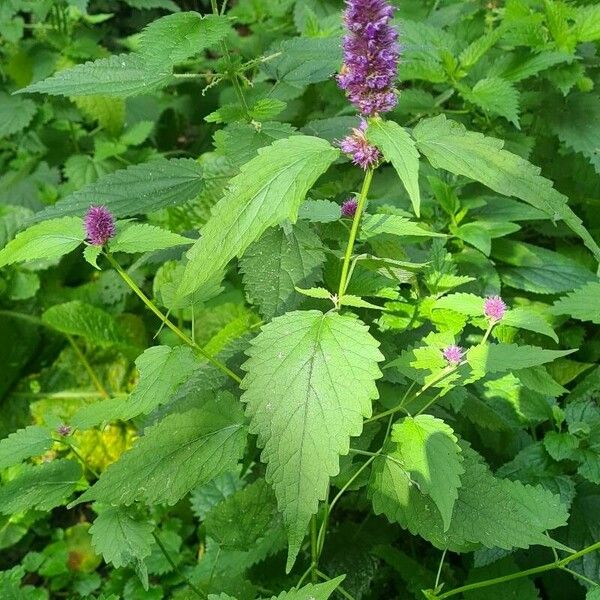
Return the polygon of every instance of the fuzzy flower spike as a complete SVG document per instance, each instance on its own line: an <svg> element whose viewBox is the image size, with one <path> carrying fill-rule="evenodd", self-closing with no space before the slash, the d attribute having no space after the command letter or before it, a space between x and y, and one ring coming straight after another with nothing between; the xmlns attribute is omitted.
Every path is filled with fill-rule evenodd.
<svg viewBox="0 0 600 600"><path fill-rule="evenodd" d="M100 246L104 246L115 234L115 221L111 212L104 206L91 206L87 212L84 221L87 240L93 245Z"/></svg>
<svg viewBox="0 0 600 600"><path fill-rule="evenodd" d="M449 365L455 366L461 363L464 354L464 350L460 346L454 345L450 345L443 350L443 355L445 359Z"/></svg>
<svg viewBox="0 0 600 600"><path fill-rule="evenodd" d="M392 110L397 102L395 83L400 52L398 41L398 33L390 23L395 9L385 0L346 0L347 8L345 12L344 21L348 32L343 41L344 63L338 78L338 83L361 114L365 116L371 116Z"/></svg>
<svg viewBox="0 0 600 600"><path fill-rule="evenodd" d="M497 296L491 296L487 297L484 303L484 315L488 318L493 321L500 321L504 317L507 307L501 297Z"/></svg>
<svg viewBox="0 0 600 600"><path fill-rule="evenodd" d="M351 197L344 202L341 207L341 216L348 218L353 218L356 212L358 204L357 200L355 198Z"/></svg>
<svg viewBox="0 0 600 600"><path fill-rule="evenodd" d="M380 160L381 156L379 150L368 142L366 136L367 122L362 120L360 126L352 130L352 133L341 141L339 145L342 151L351 157L353 163L365 170L374 166Z"/></svg>

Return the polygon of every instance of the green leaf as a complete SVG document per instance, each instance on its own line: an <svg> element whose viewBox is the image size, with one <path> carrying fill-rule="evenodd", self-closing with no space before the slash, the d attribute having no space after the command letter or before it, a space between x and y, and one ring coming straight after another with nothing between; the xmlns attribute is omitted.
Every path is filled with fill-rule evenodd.
<svg viewBox="0 0 600 600"><path fill-rule="evenodd" d="M121 132L125 117L125 102L122 98L118 98L106 96L92 95L91 96L71 97L71 99L84 115L91 120L95 121L111 135L116 136Z"/></svg>
<svg viewBox="0 0 600 600"><path fill-rule="evenodd" d="M240 406L230 394L223 392L215 398L206 399L203 406L180 413L171 414L154 426L146 429L143 437L139 438L132 449L123 454L118 461L110 465L95 484L76 500L75 504L92 500L96 500L114 505L131 505L135 500L153 504L164 503L173 505L192 489L211 480L220 473L234 470L245 446L246 436L243 425L243 416Z"/></svg>
<svg viewBox="0 0 600 600"><path fill-rule="evenodd" d="M188 262L179 290L180 297L191 294L204 285L216 274L223 269L232 258L240 255L267 229L288 219L294 222L297 217L298 209L306 194L318 178L340 154L327 142L317 138L305 136L294 136L287 139L276 141L269 147L259 150L259 155L241 168L240 174L233 179L224 197L214 208L210 219L202 230L202 236L188 252Z"/></svg>
<svg viewBox="0 0 600 600"><path fill-rule="evenodd" d="M455 174L465 176L482 183L498 193L520 199L544 212L553 220L562 220L579 236L596 257L600 261L600 248L579 219L567 205L567 198L552 187L552 182L540 176L540 169L518 156L503 149L504 143L498 139L486 137L478 133L467 131L462 124L448 120L443 114L434 118L421 121L413 131L418 150L424 154L435 168L441 168Z"/></svg>
<svg viewBox="0 0 600 600"><path fill-rule="evenodd" d="M0 440L0 469L2 469L17 464L27 458L40 455L49 450L52 446L52 438L49 430L43 427L35 426L30 426L10 434L7 438Z"/></svg>
<svg viewBox="0 0 600 600"><path fill-rule="evenodd" d="M111 252L117 252L134 253L154 251L179 246L192 244L193 240L172 232L149 224L135 223L125 225L117 230L117 234L109 243L109 248Z"/></svg>
<svg viewBox="0 0 600 600"><path fill-rule="evenodd" d="M270 600L328 600L344 579L345 575L342 575L324 583L318 584L309 584L299 589L283 592L277 596L273 596Z"/></svg>
<svg viewBox="0 0 600 600"><path fill-rule="evenodd" d="M543 51L525 58L518 56L505 67L500 74L502 78L515 83L524 80L557 64L565 62L571 63L573 59L573 55L565 52L555 51Z"/></svg>
<svg viewBox="0 0 600 600"><path fill-rule="evenodd" d="M21 232L0 251L0 267L15 263L42 259L49 260L57 259L77 248L84 240L85 236L82 219L75 217L63 217L34 225Z"/></svg>
<svg viewBox="0 0 600 600"><path fill-rule="evenodd" d="M436 300L433 309L449 309L464 315L479 317L484 315L484 298L468 293L454 293Z"/></svg>
<svg viewBox="0 0 600 600"><path fill-rule="evenodd" d="M130 6L140 10L145 9L147 10L159 8L169 10L175 12L180 10L179 6L172 0L123 0L126 4Z"/></svg>
<svg viewBox="0 0 600 600"><path fill-rule="evenodd" d="M206 48L216 45L232 31L227 16L207 15L203 18L199 13L192 11L186 11L173 14L163 17L153 22L141 32L138 51L142 54L147 64L147 68L169 68L199 53Z"/></svg>
<svg viewBox="0 0 600 600"><path fill-rule="evenodd" d="M311 287L321 279L323 265L325 258L320 239L306 223L301 222L295 225L268 229L262 236L247 249L240 261L240 266L246 291L252 302L258 306L262 315L267 321L288 311L298 308L302 300L296 292L295 287Z"/></svg>
<svg viewBox="0 0 600 600"><path fill-rule="evenodd" d="M593 4L589 6L576 7L575 24L575 29L578 42L590 42L600 39L600 6Z"/></svg>
<svg viewBox="0 0 600 600"><path fill-rule="evenodd" d="M78 463L70 460L62 459L26 467L14 478L0 487L0 514L12 514L35 509L47 511L61 504L74 490L82 475L81 468Z"/></svg>
<svg viewBox="0 0 600 600"><path fill-rule="evenodd" d="M553 329L542 315L534 309L525 307L517 307L507 311L502 319L501 324L531 331L547 336L551 338L558 343L558 337Z"/></svg>
<svg viewBox="0 0 600 600"><path fill-rule="evenodd" d="M488 77L478 81L472 89L461 89L461 94L469 101L485 111L505 118L519 128L519 93L511 82L497 77Z"/></svg>
<svg viewBox="0 0 600 600"><path fill-rule="evenodd" d="M421 493L430 496L440 513L446 531L449 527L454 504L458 496L458 489L461 485L460 476L463 472L461 451L453 431L445 422L430 415L423 414L415 417L407 417L393 427L391 438L398 446L392 457L399 461L414 484L418 486Z"/></svg>
<svg viewBox="0 0 600 600"><path fill-rule="evenodd" d="M442 520L432 500L420 492L418 488L410 479L402 464L384 454L375 460L370 484L373 506L376 514L384 513L388 518L431 542L435 547L461 552L473 549L475 544L481 544L488 548L526 548L535 544L560 547L559 543L551 539L545 532L565 524L568 516L567 510L558 497L543 489L526 485L519 482L494 477L478 455L468 447L463 449L465 473L460 477L462 483L455 503L449 530L445 533ZM387 453L394 453L396 447L388 445Z"/></svg>
<svg viewBox="0 0 600 600"><path fill-rule="evenodd" d="M383 234L387 234L405 237L409 236L428 237L446 237L445 235L424 229L418 224L398 215L379 214L365 216L362 222L360 235L362 239L368 239L375 236Z"/></svg>
<svg viewBox="0 0 600 600"><path fill-rule="evenodd" d="M77 65L72 68L59 71L49 78L32 84L17 93L45 93L51 95L74 96L95 96L99 95L125 97L141 94L147 94L166 85L172 81L172 75L170 69L165 65L156 68L149 64L145 56L133 53L112 56Z"/></svg>
<svg viewBox="0 0 600 600"><path fill-rule="evenodd" d="M69 302L52 306L42 314L42 319L45 324L60 332L70 335L82 336L97 345L106 347L115 346L125 349L132 346L132 342L112 315L101 309L89 304L76 300Z"/></svg>
<svg viewBox="0 0 600 600"><path fill-rule="evenodd" d="M370 119L367 135L370 142L379 148L386 160L392 163L410 198L416 216L420 217L420 205L421 201L419 187L419 154L416 149L415 143L406 130L398 124L392 121L385 121L381 119Z"/></svg>
<svg viewBox="0 0 600 600"><path fill-rule="evenodd" d="M554 459L558 461L564 460L572 458L579 445L579 441L577 437L567 432L560 432L548 431L544 437L543 443L548 453Z"/></svg>
<svg viewBox="0 0 600 600"><path fill-rule="evenodd" d="M300 548L311 516L316 513L319 500L325 500L330 477L339 473L339 455L349 453L350 436L361 435L363 418L372 415L371 401L379 396L374 381L382 376L377 363L383 359L376 341L359 320L333 312L306 311L289 313L275 319L263 328L247 352L250 358L243 367L247 372L242 384L244 392L241 400L247 404L247 413L251 419L250 431L258 435L258 445L263 448L261 459L267 463L266 479L273 486L288 532L289 546L287 570L291 569Z"/></svg>
<svg viewBox="0 0 600 600"><path fill-rule="evenodd" d="M282 527L281 519L277 511L276 500L272 491L264 479L260 479L236 492L214 507L206 516L204 523L207 535L216 541L223 549L250 550L262 538L268 535L272 528Z"/></svg>
<svg viewBox="0 0 600 600"><path fill-rule="evenodd" d="M118 218L151 212L167 207L183 203L196 197L203 187L202 168L196 161L189 159L179 159L167 160L162 159L132 166L105 176L60 200L54 205L35 215L35 219L39 220L61 215L83 215L91 205L96 204L100 201Z"/></svg>
<svg viewBox="0 0 600 600"><path fill-rule="evenodd" d="M137 566L151 553L151 545L155 542L152 534L154 527L152 523L138 519L132 510L122 507L106 507L100 511L89 531L92 536L92 544L97 553L102 555L106 563L112 564L116 569L132 563Z"/></svg>
<svg viewBox="0 0 600 600"><path fill-rule="evenodd" d="M2 92L0 95L0 138L4 138L19 132L28 126L37 111L37 107L32 100L15 97Z"/></svg>
<svg viewBox="0 0 600 600"><path fill-rule="evenodd" d="M332 294L326 288L318 287L309 288L307 289L296 287L296 291L301 294L308 297L318 299L332 300Z"/></svg>
<svg viewBox="0 0 600 600"><path fill-rule="evenodd" d="M591 282L586 285L568 294L554 303L550 310L554 314L560 315L566 314L576 319L584 321L590 321L596 324L600 324L600 282Z"/></svg>
<svg viewBox="0 0 600 600"><path fill-rule="evenodd" d="M227 472L218 476L209 482L193 490L190 497L191 508L195 515L202 521L213 507L217 505L237 491L242 489L245 483L236 472Z"/></svg>
<svg viewBox="0 0 600 600"><path fill-rule="evenodd" d="M538 591L533 581L527 577L523 577L512 581L502 582L496 585L474 590L463 594L465 600L539 600ZM519 567L511 557L508 557L486 566L474 569L470 573L465 585L490 579L498 578L519 572Z"/></svg>
<svg viewBox="0 0 600 600"><path fill-rule="evenodd" d="M326 223L338 221L341 216L341 208L337 203L326 200L308 200L301 204L297 218L319 223Z"/></svg>

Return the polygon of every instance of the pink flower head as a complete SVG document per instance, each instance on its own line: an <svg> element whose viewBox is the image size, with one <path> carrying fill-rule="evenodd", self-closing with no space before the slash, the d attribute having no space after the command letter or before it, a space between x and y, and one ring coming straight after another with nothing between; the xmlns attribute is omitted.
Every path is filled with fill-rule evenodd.
<svg viewBox="0 0 600 600"><path fill-rule="evenodd" d="M57 429L57 433L62 436L65 437L70 435L72 431L72 429L69 425L63 424L61 424Z"/></svg>
<svg viewBox="0 0 600 600"><path fill-rule="evenodd" d="M460 346L454 345L450 345L443 350L443 355L447 362L451 365L458 365L462 360L464 354L464 350Z"/></svg>
<svg viewBox="0 0 600 600"><path fill-rule="evenodd" d="M365 134L367 127L366 121L362 120L359 127L353 129L351 134L338 143L343 152L350 156L354 164L366 170L378 162L381 157L379 150L368 142Z"/></svg>
<svg viewBox="0 0 600 600"><path fill-rule="evenodd" d="M358 204L356 198L349 198L342 204L341 209L341 216L351 218L355 215L357 208Z"/></svg>
<svg viewBox="0 0 600 600"><path fill-rule="evenodd" d="M505 314L507 307L503 300L498 296L491 296L487 297L484 303L484 312L485 316L494 321L498 321L502 319Z"/></svg>
<svg viewBox="0 0 600 600"><path fill-rule="evenodd" d="M87 212L84 220L86 235L89 242L93 245L100 246L104 246L108 240L112 238L115 234L115 222L112 213L104 206L91 206Z"/></svg>
<svg viewBox="0 0 600 600"><path fill-rule="evenodd" d="M385 0L346 0L347 7L344 16L347 33L343 40L344 63L338 78L338 84L361 114L369 116L390 111L396 106L397 100L395 82L400 52L397 30L390 24L395 9Z"/></svg>

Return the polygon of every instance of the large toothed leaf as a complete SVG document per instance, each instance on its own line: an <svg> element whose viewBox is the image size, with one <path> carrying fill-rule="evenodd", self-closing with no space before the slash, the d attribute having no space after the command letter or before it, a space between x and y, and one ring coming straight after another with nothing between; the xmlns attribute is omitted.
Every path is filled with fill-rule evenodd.
<svg viewBox="0 0 600 600"><path fill-rule="evenodd" d="M368 135L369 141L379 148L386 160L391 162L398 174L411 200L415 215L420 216L420 194L418 178L419 174L419 155L414 141L405 129L395 122L378 119L374 119L369 122Z"/></svg>
<svg viewBox="0 0 600 600"><path fill-rule="evenodd" d="M590 321L600 325L600 282L592 282L570 293L555 302L551 309L551 312L558 315L569 315L576 319L584 321Z"/></svg>
<svg viewBox="0 0 600 600"><path fill-rule="evenodd" d="M288 219L295 223L301 202L318 177L327 169L340 153L324 140L307 136L294 136L287 139L276 141L270 146L259 151L259 155L242 167L240 174L233 179L226 194L215 207L208 223L203 227L201 237L187 254L189 259L179 290L180 297L187 296L203 286L215 275L224 269L231 259L242 254L268 227L281 223Z"/></svg>
<svg viewBox="0 0 600 600"><path fill-rule="evenodd" d="M330 477L339 472L339 454L348 454L350 437L361 434L363 418L371 415L371 401L377 397L375 380L382 375L377 364L382 358L377 342L359 320L333 312L306 311L289 313L272 320L253 341L244 369L248 372L241 386L246 390L242 398L247 405L247 413L251 419L251 432L258 434L258 443L263 449L261 459L267 463L266 478L273 487L287 528L289 541L288 570L292 567L303 540L310 517L316 513L319 501L325 499Z"/></svg>
<svg viewBox="0 0 600 600"><path fill-rule="evenodd" d="M568 206L566 197L552 187L552 182L540 175L540 169L518 156L503 149L503 141L466 130L462 124L449 120L443 115L420 121L413 131L418 150L426 156L433 166L480 182L498 193L520 199L541 210L554 220L563 220L584 242L600 261L600 248L579 219Z"/></svg>
<svg viewBox="0 0 600 600"><path fill-rule="evenodd" d="M23 460L30 457L40 455L50 449L52 445L52 440L50 432L47 428L36 426L30 426L10 434L7 438L0 440L0 469L17 464Z"/></svg>
<svg viewBox="0 0 600 600"><path fill-rule="evenodd" d="M128 452L124 453L118 461L110 465L97 482L78 499L77 503L92 500L97 500L115 505L123 504L129 505L138 500L152 504L161 503L174 504L193 488L206 483L221 473L234 470L244 448L246 436L243 425L243 416L239 403L229 394L223 393L215 398L207 399L202 406L182 413L171 414L154 426L145 430L144 434Z"/></svg>
<svg viewBox="0 0 600 600"><path fill-rule="evenodd" d="M147 213L163 208L176 205L195 198L203 187L202 168L196 161L189 159L179 159L167 160L162 159L132 166L107 175L60 200L54 205L35 215L35 221L51 217L67 215L84 215L90 205L101 204L109 208L115 217L124 217Z"/></svg>
<svg viewBox="0 0 600 600"><path fill-rule="evenodd" d="M193 243L193 240L167 230L149 224L135 223L124 226L109 243L109 251L114 252L137 253L159 250L184 245L189 245Z"/></svg>

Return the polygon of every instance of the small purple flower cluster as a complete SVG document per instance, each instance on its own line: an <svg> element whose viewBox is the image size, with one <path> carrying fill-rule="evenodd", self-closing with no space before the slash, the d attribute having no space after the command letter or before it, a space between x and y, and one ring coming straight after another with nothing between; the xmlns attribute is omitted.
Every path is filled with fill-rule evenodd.
<svg viewBox="0 0 600 600"><path fill-rule="evenodd" d="M344 65L338 77L338 83L361 114L367 116L390 111L396 106L397 100L394 84L396 76L400 50L397 31L389 23L393 16L394 9L386 0L348 0L344 20L348 33L343 40L344 56Z"/></svg>
<svg viewBox="0 0 600 600"><path fill-rule="evenodd" d="M91 206L87 212L84 221L87 239L92 245L103 246L115 235L115 221L111 212L104 206Z"/></svg>
<svg viewBox="0 0 600 600"><path fill-rule="evenodd" d="M343 217L352 218L355 214L358 206L358 202L354 197L347 199L342 205L341 210L341 214Z"/></svg>
<svg viewBox="0 0 600 600"><path fill-rule="evenodd" d="M381 157L379 150L368 142L365 134L367 127L366 121L362 120L358 128L353 129L352 134L343 139L339 145L343 152L347 154L352 158L352 162L363 169L366 170L378 162Z"/></svg>

